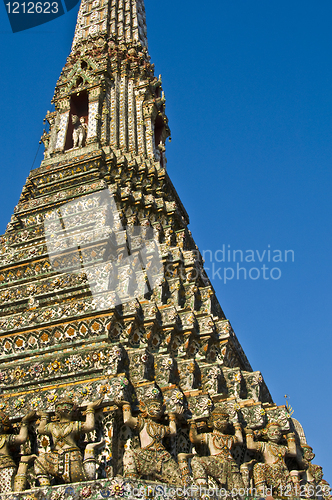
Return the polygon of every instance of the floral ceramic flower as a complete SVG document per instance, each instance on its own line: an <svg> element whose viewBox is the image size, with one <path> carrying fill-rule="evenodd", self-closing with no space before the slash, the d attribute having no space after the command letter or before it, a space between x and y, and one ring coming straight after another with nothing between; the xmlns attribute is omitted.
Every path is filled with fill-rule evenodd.
<svg viewBox="0 0 332 500"><path fill-rule="evenodd" d="M67 336L71 338L75 336L76 336L76 332L74 328L73 327L69 327L66 331L65 333L66 335Z"/></svg>
<svg viewBox="0 0 332 500"><path fill-rule="evenodd" d="M111 356L109 357L116 358L120 358L121 356L121 349L120 349L117 347L116 347L112 349L109 354Z"/></svg>
<svg viewBox="0 0 332 500"><path fill-rule="evenodd" d="M42 402L41 398L37 397L39 398L34 398L34 399L30 401L30 405L33 410L36 410L40 408L42 403Z"/></svg>
<svg viewBox="0 0 332 500"><path fill-rule="evenodd" d="M4 350L7 351L11 349L12 348L12 344L7 340L6 341L4 344Z"/></svg>
<svg viewBox="0 0 332 500"><path fill-rule="evenodd" d="M173 364L173 362L172 358L166 358L168 359L164 359L161 365L164 369L168 370L172 368Z"/></svg>
<svg viewBox="0 0 332 500"><path fill-rule="evenodd" d="M120 480L113 480L111 483L111 494L117 496L123 496L124 492L124 482Z"/></svg>
<svg viewBox="0 0 332 500"><path fill-rule="evenodd" d="M98 387L98 392L101 394L106 394L106 393L111 391L111 388L109 384L103 384Z"/></svg>
<svg viewBox="0 0 332 500"><path fill-rule="evenodd" d="M53 492L51 498L51 500L61 500L63 497L62 491L60 490Z"/></svg>
<svg viewBox="0 0 332 500"><path fill-rule="evenodd" d="M53 371L58 371L60 369L61 365L61 363L57 360L56 360L52 362L50 366Z"/></svg>
<svg viewBox="0 0 332 500"><path fill-rule="evenodd" d="M24 406L25 402L26 401L22 398L19 398L14 401L14 407L15 409L19 409Z"/></svg>
<svg viewBox="0 0 332 500"><path fill-rule="evenodd" d="M45 343L49 341L49 336L45 331L41 336L41 338L40 336L41 341Z"/></svg>
<svg viewBox="0 0 332 500"><path fill-rule="evenodd" d="M93 362L97 362L99 361L101 356L100 352L94 352L92 355L92 360Z"/></svg>
<svg viewBox="0 0 332 500"><path fill-rule="evenodd" d="M46 321L49 320L54 317L55 313L56 312L50 309L48 310L47 310L42 314L42 318Z"/></svg>
<svg viewBox="0 0 332 500"><path fill-rule="evenodd" d="M52 393L54 394L49 394L47 397L48 402L50 403L54 403L56 400L58 396L56 395L58 394Z"/></svg>
<svg viewBox="0 0 332 500"><path fill-rule="evenodd" d="M16 348L20 348L19 349L24 347L25 342L24 341L22 338L18 338L15 342L15 344Z"/></svg>
<svg viewBox="0 0 332 500"><path fill-rule="evenodd" d="M81 387L80 394L84 397L90 394L90 392L91 392L89 387L86 386L82 388Z"/></svg>
<svg viewBox="0 0 332 500"><path fill-rule="evenodd" d="M77 355L72 355L66 360L66 364L70 365L71 368L75 370L75 369L79 369L83 364L83 361L81 356Z"/></svg>
<svg viewBox="0 0 332 500"><path fill-rule="evenodd" d="M91 496L92 492L91 488L87 486L85 487L83 487L81 491L81 494L83 498L87 498Z"/></svg>
<svg viewBox="0 0 332 500"><path fill-rule="evenodd" d="M179 391L178 390L175 394L175 399L178 401L182 401L183 397L182 399L182 393Z"/></svg>
<svg viewBox="0 0 332 500"><path fill-rule="evenodd" d="M38 378L40 377L43 371L43 366L39 364L36 364L31 367L29 371L30 371L31 375Z"/></svg>

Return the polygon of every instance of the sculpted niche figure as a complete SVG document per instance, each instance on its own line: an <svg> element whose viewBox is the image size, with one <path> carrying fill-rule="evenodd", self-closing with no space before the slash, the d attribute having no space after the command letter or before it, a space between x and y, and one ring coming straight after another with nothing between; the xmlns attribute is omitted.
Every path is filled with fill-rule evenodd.
<svg viewBox="0 0 332 500"><path fill-rule="evenodd" d="M86 446L83 463L80 449L77 445L77 440L82 433L87 433L93 431L95 427L95 408L100 405L101 400L87 404L86 421L84 422L71 420L75 405L70 399L62 399L57 402L55 406L55 413L57 421L48 423L48 418L46 414L41 414L41 420L38 429L39 434L51 436L53 440L54 448L52 452L40 454L34 463L35 472L41 486L46 486L50 485L50 476L63 479L65 483L78 482L95 479L96 463L94 455L94 450L103 444L103 442L91 443Z"/></svg>
<svg viewBox="0 0 332 500"><path fill-rule="evenodd" d="M208 486L208 476L212 477L224 488L230 490L234 488L239 489L244 487L241 474L237 465L231 453L232 448L237 444L243 444L243 438L240 424L234 424L235 430L235 435L231 435L226 432L229 426L229 415L220 408L216 407L212 412L209 419L209 423L213 430L213 432L198 434L196 423L191 422L190 432L189 436L192 443L197 445L204 444L208 446L211 456L203 457L194 456L191 462L192 473L196 484L206 487Z"/></svg>
<svg viewBox="0 0 332 500"><path fill-rule="evenodd" d="M282 437L282 432L279 423L269 423L262 433L267 437L268 441L255 441L252 429L246 429L247 449L258 451L263 456L264 463L255 463L253 470L254 480L256 488L263 493L266 491L266 488L271 488L280 496L286 495L291 497L294 493L292 480L285 462L285 456L296 457L297 453L294 433L287 433L287 446L280 444Z"/></svg>
<svg viewBox="0 0 332 500"><path fill-rule="evenodd" d="M17 467L10 453L11 448L24 444L28 438L28 422L34 418L35 412L30 413L22 419L20 431L18 435L14 434L10 424L9 417L4 413L0 411L0 493L8 493L14 491L23 491L26 483L26 475L28 464L33 457L22 457L21 462L17 472Z"/></svg>
<svg viewBox="0 0 332 500"><path fill-rule="evenodd" d="M85 122L84 117L79 118L77 115L72 115L73 133L72 132L73 146L74 148L78 147L82 147L84 145L87 133L87 125Z"/></svg>
<svg viewBox="0 0 332 500"><path fill-rule="evenodd" d="M183 483L180 468L171 455L165 448L162 441L167 436L171 437L176 435L176 416L181 412L169 414L169 426L159 423L163 416L164 412L162 401L157 398L147 400L140 402L141 415L140 413L137 418L132 416L130 403L126 402L121 403L123 407L123 419L125 424L138 431L140 439L141 448L126 450L123 458L124 468L124 476L136 478L142 475L149 476L161 481L180 487Z"/></svg>

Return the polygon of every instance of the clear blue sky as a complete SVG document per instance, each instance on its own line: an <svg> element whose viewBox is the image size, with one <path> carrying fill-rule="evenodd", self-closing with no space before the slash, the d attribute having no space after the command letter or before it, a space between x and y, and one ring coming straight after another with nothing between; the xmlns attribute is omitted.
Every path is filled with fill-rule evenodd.
<svg viewBox="0 0 332 500"><path fill-rule="evenodd" d="M280 268L281 279L233 279L225 284L216 276L212 281L220 302L236 333L254 369L261 371L276 403L284 404L284 394L289 394L295 417L303 424L309 442L316 454L314 462L323 466L326 480L332 482L330 415L332 410L331 393L331 221L332 109L332 48L331 35L332 5L331 1L283 0L211 0L204 2L193 0L158 2L146 0L149 46L157 74L162 73L173 142L167 146L168 171L191 218L190 228L200 249L214 253L225 245L232 249L263 251L269 249L294 250L295 261L285 263L245 263L246 268L267 266ZM0 233L4 232L34 159L43 127L42 121L50 104L55 84L69 52L74 30L77 9L53 22L25 32L12 34L3 6L0 27L2 73L0 98L1 102ZM215 262L215 271L226 266L236 268L236 263ZM35 167L41 162L41 149ZM206 262L212 276L212 263Z"/></svg>

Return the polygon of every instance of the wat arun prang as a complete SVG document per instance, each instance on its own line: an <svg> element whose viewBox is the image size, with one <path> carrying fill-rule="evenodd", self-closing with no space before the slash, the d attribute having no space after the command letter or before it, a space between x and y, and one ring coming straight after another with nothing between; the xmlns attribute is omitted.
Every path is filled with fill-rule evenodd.
<svg viewBox="0 0 332 500"><path fill-rule="evenodd" d="M148 54L143 0L83 0L79 13L72 49L56 86L53 102L55 110L47 113L48 130L41 136L46 150L41 166L30 172L1 244L0 258L1 354L0 383L0 493L21 498L162 498L179 496L222 497L266 496L269 491L276 497L331 498L329 485L322 479L322 468L312 463L314 456L299 422L290 416L287 407L275 405L260 372L254 372L220 306L204 269L202 258L188 228L189 218L166 172L165 141L170 136L161 79L156 77Z"/></svg>

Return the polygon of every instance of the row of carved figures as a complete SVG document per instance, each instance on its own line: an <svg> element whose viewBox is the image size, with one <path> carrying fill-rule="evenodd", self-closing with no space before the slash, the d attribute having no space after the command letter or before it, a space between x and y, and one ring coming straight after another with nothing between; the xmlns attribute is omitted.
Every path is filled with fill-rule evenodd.
<svg viewBox="0 0 332 500"><path fill-rule="evenodd" d="M165 426L163 401L158 397L140 400L140 414L133 416L130 402L122 401L118 403L118 408L122 409L123 423L138 433L141 446L134 448L126 447L123 457L123 475L127 478L144 478L161 481L177 487L195 485L207 488L213 484L229 491L252 487L262 494L269 488L278 494L282 493L292 497L299 491L306 491L308 496L316 496L318 486L323 497L331 499L329 484L322 479L322 468L311 463L314 455L310 446L296 444L295 433L289 432L284 436L278 422L270 422L258 435L252 429L243 429L240 423L231 424L229 416L221 406L215 406L205 424L211 430L199 432L204 422L190 420L189 439L195 447L191 453L179 453L176 461L165 447L163 440L167 437L177 437L177 421L182 419L183 408L179 406L177 412L167 414L168 422ZM33 466L38 486L50 486L55 477L61 483L73 483L96 479L97 462L96 451L104 446L104 440L87 444L83 456L78 445L80 435L95 431L95 410L102 405L102 399L87 404L85 422L74 419L75 403L70 399L59 399L55 406L55 417L50 422L48 414L31 412L21 419L19 434L14 433L8 415L0 411L0 493L21 492L29 487L27 480L28 470ZM22 455L18 467L12 455L12 448L25 443L28 439L29 424L38 419L38 434L52 437L53 447L50 452L41 452L37 455ZM256 452L257 457L239 467L233 457L232 450L237 445L243 445L246 441L247 451ZM297 461L297 469L289 470L286 464L287 456ZM209 451L203 457L199 450Z"/></svg>

